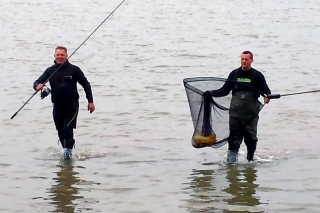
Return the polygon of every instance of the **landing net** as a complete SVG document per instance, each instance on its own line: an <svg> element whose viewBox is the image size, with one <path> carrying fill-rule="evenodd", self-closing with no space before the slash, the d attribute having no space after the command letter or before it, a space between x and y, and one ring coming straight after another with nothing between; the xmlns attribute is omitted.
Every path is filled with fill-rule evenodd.
<svg viewBox="0 0 320 213"><path fill-rule="evenodd" d="M227 81L230 83L245 87L251 87L248 83L234 82L223 78L209 77L197 77L193 78L185 78L183 81L188 101L194 129L191 140L193 147L198 148L208 147L219 148L227 143L229 135L229 120L230 112L229 110L232 97L231 92L227 95L222 97L203 97L203 92L210 90L210 91L220 89ZM259 113L263 106L262 102L257 101L258 104L253 108L248 109L245 103L242 107L238 107L234 111L234 107L232 107L233 110L231 114L244 114L246 118L244 121L244 125L249 124ZM249 109L251 113L246 113ZM251 89L257 92L254 88Z"/></svg>

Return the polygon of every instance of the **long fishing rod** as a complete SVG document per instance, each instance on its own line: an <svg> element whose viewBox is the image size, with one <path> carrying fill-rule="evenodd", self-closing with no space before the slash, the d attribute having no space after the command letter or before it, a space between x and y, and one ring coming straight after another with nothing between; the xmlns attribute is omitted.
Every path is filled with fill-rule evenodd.
<svg viewBox="0 0 320 213"><path fill-rule="evenodd" d="M296 95L310 93L320 92L320 90L315 90L311 91L307 91L294 93L282 94L283 95L279 94L271 94L265 96L268 97L270 99L277 99L283 96L287 96Z"/></svg>
<svg viewBox="0 0 320 213"><path fill-rule="evenodd" d="M83 45L103 24L120 6L126 1L124 0L105 18L91 34L79 45L76 49L67 59L67 60L71 58L80 48ZM29 99L19 108L17 112L12 115L11 119L13 119L22 109L37 93L39 91L35 91ZM66 61L60 65L48 78L43 84L44 85L48 82L55 73L63 66Z"/></svg>

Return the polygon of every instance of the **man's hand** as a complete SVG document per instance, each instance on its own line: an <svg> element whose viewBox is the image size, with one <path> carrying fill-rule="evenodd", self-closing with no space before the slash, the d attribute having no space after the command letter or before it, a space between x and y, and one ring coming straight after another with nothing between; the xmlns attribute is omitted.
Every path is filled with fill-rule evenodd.
<svg viewBox="0 0 320 213"><path fill-rule="evenodd" d="M36 91L38 91L42 89L45 85L40 83L36 86Z"/></svg>
<svg viewBox="0 0 320 213"><path fill-rule="evenodd" d="M203 93L203 97L210 98L208 97L212 97L212 93L210 91L206 91Z"/></svg>
<svg viewBox="0 0 320 213"><path fill-rule="evenodd" d="M88 103L88 104L87 108L90 113L91 113L95 110L95 106L93 102L92 103Z"/></svg>
<svg viewBox="0 0 320 213"><path fill-rule="evenodd" d="M264 103L267 104L271 101L270 100L268 97L264 97Z"/></svg>

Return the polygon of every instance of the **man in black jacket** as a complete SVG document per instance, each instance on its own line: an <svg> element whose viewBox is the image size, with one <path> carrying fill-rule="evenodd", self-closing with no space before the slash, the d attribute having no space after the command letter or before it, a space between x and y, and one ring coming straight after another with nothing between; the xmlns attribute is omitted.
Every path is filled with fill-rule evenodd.
<svg viewBox="0 0 320 213"><path fill-rule="evenodd" d="M87 109L91 114L95 109L91 87L91 86L81 69L68 61L67 49L61 46L55 47L54 61L54 65L47 68L44 72L34 83L34 89L38 91L43 89L45 85L44 84L48 79L51 87L51 98L53 105L53 118L58 134L59 139L64 150L63 151L64 158L71 158L73 149L75 142L73 133L73 129L76 128L76 124L79 107L79 95L77 89L77 83L79 83L84 89L88 103Z"/></svg>
<svg viewBox="0 0 320 213"><path fill-rule="evenodd" d="M209 96L220 97L228 95L232 90L232 97L229 112L229 129L230 133L228 139L228 146L227 163L237 163L238 152L243 139L247 147L247 160L252 162L258 141L257 134L258 114L262 107L262 105L258 100L261 94L262 93L267 95L271 93L263 74L257 70L251 67L253 60L253 54L249 51L244 51L241 55L241 67L234 70L230 73L225 83L220 89L204 92L203 96ZM266 97L264 97L264 103L267 104L270 100Z"/></svg>

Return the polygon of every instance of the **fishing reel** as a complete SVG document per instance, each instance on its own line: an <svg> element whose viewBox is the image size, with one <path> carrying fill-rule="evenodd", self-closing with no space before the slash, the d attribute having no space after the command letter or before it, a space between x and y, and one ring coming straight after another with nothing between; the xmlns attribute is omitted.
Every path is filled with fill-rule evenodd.
<svg viewBox="0 0 320 213"><path fill-rule="evenodd" d="M47 87L43 87L40 94L41 99L43 99L48 96L51 92L51 90Z"/></svg>

